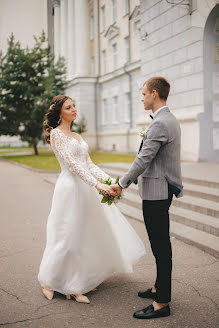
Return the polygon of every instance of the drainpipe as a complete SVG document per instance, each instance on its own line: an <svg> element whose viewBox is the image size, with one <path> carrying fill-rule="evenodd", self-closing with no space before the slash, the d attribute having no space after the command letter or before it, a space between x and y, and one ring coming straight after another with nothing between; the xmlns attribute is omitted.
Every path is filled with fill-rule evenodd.
<svg viewBox="0 0 219 328"><path fill-rule="evenodd" d="M128 2L128 25L129 43L129 61L125 63L124 68L125 73L128 75L129 79L129 86L130 98L129 115L130 122L129 123L129 127L127 131L127 146L128 152L130 149L130 133L131 129L133 126L133 120L132 116L133 106L132 87L132 75L127 71L126 67L130 64L131 56L131 43L130 26L130 0Z"/></svg>
<svg viewBox="0 0 219 328"><path fill-rule="evenodd" d="M98 121L99 101L99 92L98 88L99 82L100 62L99 57L100 56L99 49L100 40L99 29L99 0L97 0L93 3L95 3L96 19L96 32L97 30L96 39L95 55L96 57L95 63L96 79L94 87L95 89L95 124L96 144L96 150L99 150L99 146L98 127Z"/></svg>

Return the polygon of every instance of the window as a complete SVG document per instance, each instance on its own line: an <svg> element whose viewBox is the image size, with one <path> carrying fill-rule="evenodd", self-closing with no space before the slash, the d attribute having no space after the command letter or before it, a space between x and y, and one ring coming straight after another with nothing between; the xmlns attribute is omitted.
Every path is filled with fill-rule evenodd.
<svg viewBox="0 0 219 328"><path fill-rule="evenodd" d="M95 75L95 60L94 55L91 59L91 74L94 75Z"/></svg>
<svg viewBox="0 0 219 328"><path fill-rule="evenodd" d="M102 53L102 70L101 71L102 75L106 74L106 50L103 50Z"/></svg>
<svg viewBox="0 0 219 328"><path fill-rule="evenodd" d="M131 122L130 121L130 104L131 106L130 97L130 92L126 92L128 93L125 93L125 110L124 121L127 123Z"/></svg>
<svg viewBox="0 0 219 328"><path fill-rule="evenodd" d="M117 66L117 45L116 43L112 45L112 70L116 70Z"/></svg>
<svg viewBox="0 0 219 328"><path fill-rule="evenodd" d="M94 18L92 15L90 18L90 40L93 40L94 38Z"/></svg>
<svg viewBox="0 0 219 328"><path fill-rule="evenodd" d="M107 101L108 100L104 99L102 101L102 109L101 124L104 125L105 125L107 121Z"/></svg>
<svg viewBox="0 0 219 328"><path fill-rule="evenodd" d="M102 6L101 9L101 17L100 28L100 32L103 32L105 29L105 6Z"/></svg>
<svg viewBox="0 0 219 328"><path fill-rule="evenodd" d="M122 0L124 1L123 10L123 14L125 15L129 13L129 0Z"/></svg>
<svg viewBox="0 0 219 328"><path fill-rule="evenodd" d="M125 61L127 64L130 60L130 39L131 38L127 37L124 39L125 43Z"/></svg>
<svg viewBox="0 0 219 328"><path fill-rule="evenodd" d="M112 25L116 20L116 0L111 0L112 2L112 8L111 6L112 10L112 17L111 15L112 19L112 23L111 21Z"/></svg>
<svg viewBox="0 0 219 328"><path fill-rule="evenodd" d="M118 124L118 118L117 120L118 116L118 96L114 96L113 99L112 114L112 123L116 124L117 122Z"/></svg>

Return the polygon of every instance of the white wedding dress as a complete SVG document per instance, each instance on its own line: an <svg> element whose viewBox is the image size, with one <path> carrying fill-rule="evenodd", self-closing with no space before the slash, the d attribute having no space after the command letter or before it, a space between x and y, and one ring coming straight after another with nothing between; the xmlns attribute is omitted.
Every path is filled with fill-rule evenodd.
<svg viewBox="0 0 219 328"><path fill-rule="evenodd" d="M73 137L67 136L57 127L51 131L50 140L51 146L61 166L61 172L55 186L51 209L47 224L47 241L38 276L40 284L63 294L72 294L87 293L97 286L113 273L132 272L132 266L145 252L144 245L134 230L114 204L110 206L101 203L102 197L94 187L101 178L105 179L110 177L92 162L88 154L88 145L81 137L79 142Z"/></svg>

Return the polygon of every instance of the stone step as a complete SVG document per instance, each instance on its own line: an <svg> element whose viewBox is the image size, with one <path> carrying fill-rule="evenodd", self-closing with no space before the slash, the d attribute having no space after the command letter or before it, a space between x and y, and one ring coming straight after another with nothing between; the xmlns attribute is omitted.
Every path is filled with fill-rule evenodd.
<svg viewBox="0 0 219 328"><path fill-rule="evenodd" d="M216 236L219 236L219 220L216 218L201 213L175 206L171 205L170 210L170 216L172 220L200 230L206 232L207 232ZM121 202L139 210L143 209L142 208L142 202L139 196L133 193L126 190L125 189L122 199L118 202Z"/></svg>
<svg viewBox="0 0 219 328"><path fill-rule="evenodd" d="M186 226L182 224L175 222L172 221L171 224L170 232L172 236L174 236L178 239L179 239L188 244L195 246L200 249L216 257L217 258L219 258L219 246L218 237L202 231L194 229L194 228Z"/></svg>
<svg viewBox="0 0 219 328"><path fill-rule="evenodd" d="M170 235L174 236L179 239L204 251L218 258L219 258L219 246L218 237L214 235L195 229L194 228L171 220L170 227ZM128 217L136 220L143 221L142 211L137 208L133 208L133 207L121 202L120 201L117 205L120 210L124 215Z"/></svg>
<svg viewBox="0 0 219 328"><path fill-rule="evenodd" d="M193 212L193 211L178 207L172 205L170 209L171 227L171 234L185 242L195 246L219 258L219 249L218 251L219 244L217 234L218 236L218 220L203 214ZM141 201L140 196L137 195L137 186L133 185L126 190L124 192L123 198L118 202L117 206L121 211L124 215L136 220L144 222L141 206ZM45 181L52 184L55 184L58 175L50 175L43 178Z"/></svg>
<svg viewBox="0 0 219 328"><path fill-rule="evenodd" d="M107 173L112 176L120 176L122 177L128 170L131 165L131 163L104 163L99 165L103 170ZM183 175L182 180L183 180L183 184L187 183L192 185L196 185L206 187L217 189L219 189L219 182L215 181L208 180L207 178L202 178L196 179L198 178L193 178Z"/></svg>
<svg viewBox="0 0 219 328"><path fill-rule="evenodd" d="M210 216L192 211L184 209L179 207L173 206L171 206L169 211L171 220L187 226L189 226L193 228L216 236L219 237L219 220ZM219 240L218 238L218 242L219 244Z"/></svg>
<svg viewBox="0 0 219 328"><path fill-rule="evenodd" d="M183 183L184 187L183 192L184 190L184 195L189 195L195 197L201 198L213 201L219 203L219 189L193 184L187 183L185 182Z"/></svg>
<svg viewBox="0 0 219 328"><path fill-rule="evenodd" d="M210 200L200 199L196 197L188 196L184 196L181 198L175 199L177 198L173 197L172 205L181 208L196 212L215 218L219 218L219 204ZM140 208L141 210L141 203L140 199L137 194L127 189L127 190L124 191L124 196L122 200L124 202L134 207Z"/></svg>
<svg viewBox="0 0 219 328"><path fill-rule="evenodd" d="M208 200L190 196L189 196L186 195L181 198L176 199L174 196L172 203L172 204L178 207L179 207L201 213L206 215L211 216L215 218L219 218L219 204L215 202Z"/></svg>
<svg viewBox="0 0 219 328"><path fill-rule="evenodd" d="M184 195L200 198L201 198L215 202L219 202L219 189L217 189L212 187L208 187L200 185L188 183L183 182L184 186L183 193L184 191ZM106 172L106 173L114 178L118 176L122 176L121 172L118 172L118 171L114 169L110 169L107 167L108 168L103 168L104 172ZM138 188L135 184L131 184L129 188L130 189L135 192L138 193Z"/></svg>
<svg viewBox="0 0 219 328"><path fill-rule="evenodd" d="M203 178L204 179L197 179L185 176L183 176L183 183L187 183L199 185L208 187L212 188L219 189L219 183L215 181L211 181Z"/></svg>

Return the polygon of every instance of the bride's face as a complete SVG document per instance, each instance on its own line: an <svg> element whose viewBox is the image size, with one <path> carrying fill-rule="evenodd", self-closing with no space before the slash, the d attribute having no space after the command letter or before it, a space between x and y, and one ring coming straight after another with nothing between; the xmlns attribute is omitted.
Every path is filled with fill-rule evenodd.
<svg viewBox="0 0 219 328"><path fill-rule="evenodd" d="M76 110L74 102L70 99L67 99L63 104L61 109L60 116L61 120L65 122L71 122L75 120L77 116L77 110Z"/></svg>

